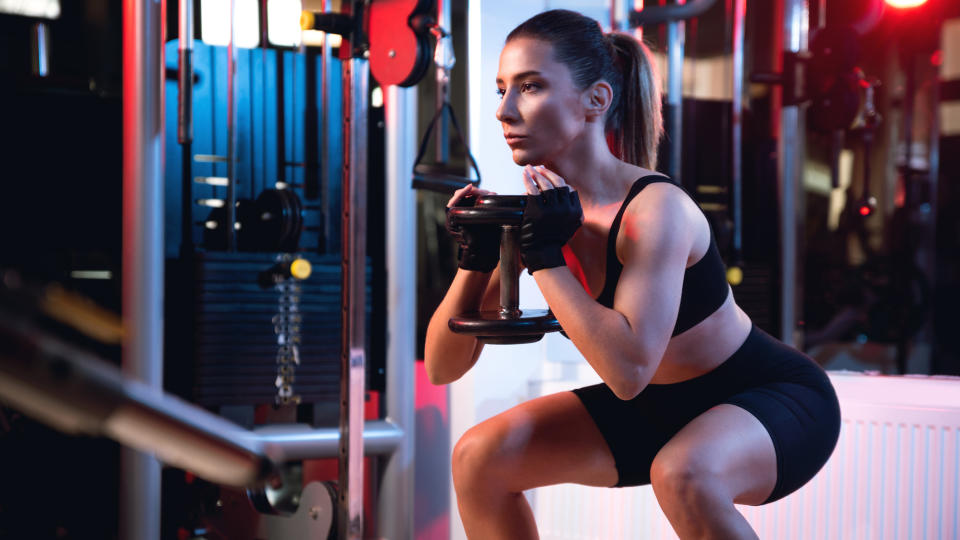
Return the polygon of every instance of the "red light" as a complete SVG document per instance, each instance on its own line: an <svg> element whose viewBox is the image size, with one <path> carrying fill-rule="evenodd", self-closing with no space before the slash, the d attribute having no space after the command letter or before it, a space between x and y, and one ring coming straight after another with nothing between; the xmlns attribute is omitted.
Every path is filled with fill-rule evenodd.
<svg viewBox="0 0 960 540"><path fill-rule="evenodd" d="M943 53L941 49L939 49L932 53L930 61L933 66L938 67L942 65L943 61Z"/></svg>
<svg viewBox="0 0 960 540"><path fill-rule="evenodd" d="M861 215L864 216L868 216L871 214L871 210L869 206L865 205L862 205L859 210Z"/></svg>
<svg viewBox="0 0 960 540"><path fill-rule="evenodd" d="M886 0L886 3L890 6L896 8L910 8L917 7L926 3L926 0Z"/></svg>

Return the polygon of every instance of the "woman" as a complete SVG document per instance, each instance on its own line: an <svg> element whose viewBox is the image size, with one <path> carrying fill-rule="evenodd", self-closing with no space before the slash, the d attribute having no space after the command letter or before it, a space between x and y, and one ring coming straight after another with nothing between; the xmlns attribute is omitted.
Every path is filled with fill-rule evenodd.
<svg viewBox="0 0 960 540"><path fill-rule="evenodd" d="M839 409L834 392L823 370L809 359L759 330L736 304L705 215L681 187L653 171L662 126L658 88L649 53L629 35L603 34L597 22L574 12L557 10L539 14L512 30L501 53L497 84L502 100L497 112L515 163L525 166L522 181L528 195L522 226L521 257L567 335L604 382L599 385L542 397L519 405L470 429L454 447L453 475L462 522L470 538L537 538L536 525L522 491L561 482L610 487L651 484L664 512L680 538L756 538L735 504L759 505L781 498L807 482L829 458L839 433ZM426 369L433 384L445 384L459 378L474 364L483 346L473 337L451 333L446 323L451 316L476 309L496 309L499 277L496 231L489 228L448 226L461 244L460 269L428 326L425 353ZM469 186L457 192L448 205L469 204L482 191Z"/></svg>

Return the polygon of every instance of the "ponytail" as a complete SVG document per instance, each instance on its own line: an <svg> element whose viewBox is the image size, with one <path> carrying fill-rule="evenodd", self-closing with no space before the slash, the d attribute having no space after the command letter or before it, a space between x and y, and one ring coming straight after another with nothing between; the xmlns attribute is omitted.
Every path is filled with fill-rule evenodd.
<svg viewBox="0 0 960 540"><path fill-rule="evenodd" d="M605 36L611 47L614 67L619 73L621 81L619 96L614 95L615 103L608 115L606 128L612 139L612 151L622 160L651 170L656 168L658 147L663 131L662 110L659 79L651 53L647 47L630 35L621 33L610 33Z"/></svg>

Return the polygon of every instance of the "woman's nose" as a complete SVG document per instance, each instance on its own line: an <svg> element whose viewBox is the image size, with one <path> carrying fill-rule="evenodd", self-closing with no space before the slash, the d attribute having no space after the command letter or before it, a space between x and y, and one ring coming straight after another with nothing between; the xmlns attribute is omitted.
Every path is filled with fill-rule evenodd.
<svg viewBox="0 0 960 540"><path fill-rule="evenodd" d="M504 94L496 111L496 117L498 121L507 123L516 121L517 115L515 104L510 92Z"/></svg>

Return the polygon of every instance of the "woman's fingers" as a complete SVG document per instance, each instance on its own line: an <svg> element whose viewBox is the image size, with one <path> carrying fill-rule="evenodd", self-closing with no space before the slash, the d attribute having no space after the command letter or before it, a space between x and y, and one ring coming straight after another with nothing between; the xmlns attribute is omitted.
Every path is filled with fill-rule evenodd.
<svg viewBox="0 0 960 540"><path fill-rule="evenodd" d="M552 171L541 165L539 165L533 169L539 176L549 182L552 188L558 188L567 185L564 179Z"/></svg>
<svg viewBox="0 0 960 540"><path fill-rule="evenodd" d="M455 191L453 195L449 200L446 207L451 207L455 206L456 202L462 198L474 187L472 184L468 184L468 185Z"/></svg>
<svg viewBox="0 0 960 540"><path fill-rule="evenodd" d="M449 200L447 204L447 207L455 206L457 202L466 197L473 196L495 195L496 193L492 191L478 188L473 184L468 184L465 186L455 191L453 195Z"/></svg>
<svg viewBox="0 0 960 540"><path fill-rule="evenodd" d="M530 174L529 168L524 168L522 171L522 181L527 194L531 195L535 195L540 193L540 188Z"/></svg>

